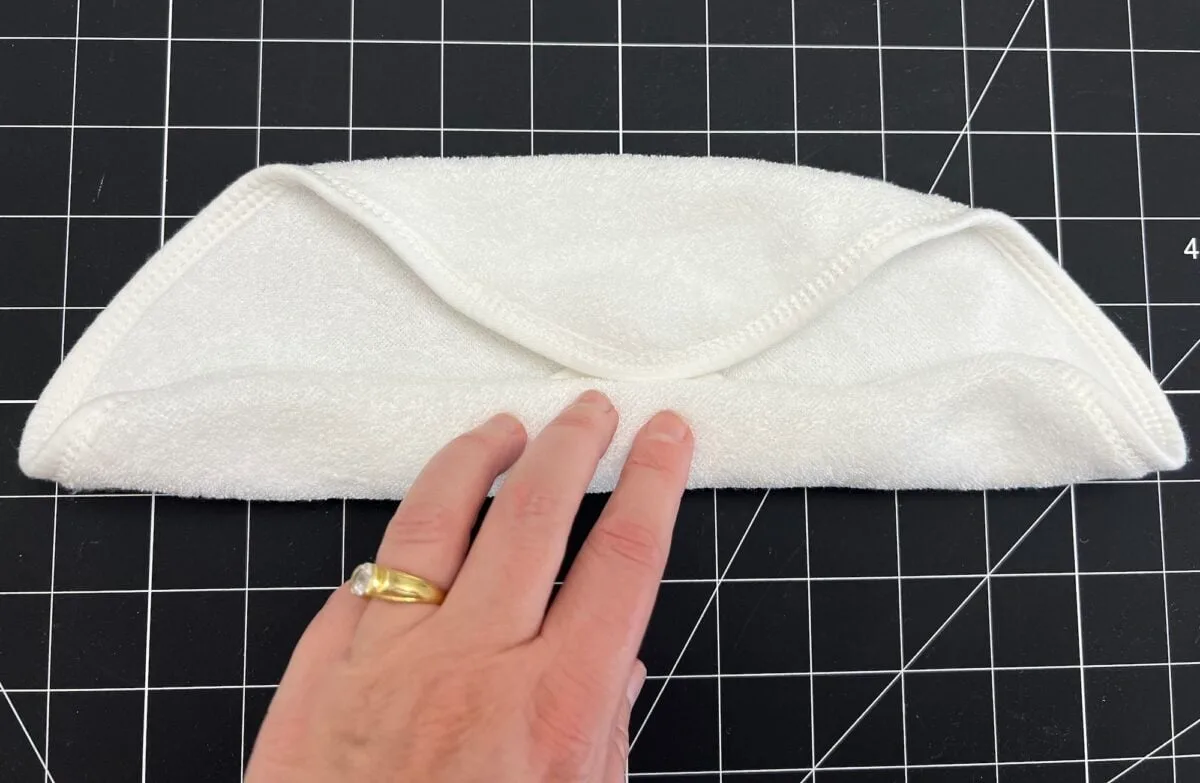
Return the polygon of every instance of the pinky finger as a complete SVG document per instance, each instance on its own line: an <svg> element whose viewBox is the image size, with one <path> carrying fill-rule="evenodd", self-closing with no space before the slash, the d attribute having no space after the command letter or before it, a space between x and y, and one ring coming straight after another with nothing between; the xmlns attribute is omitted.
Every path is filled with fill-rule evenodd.
<svg viewBox="0 0 1200 783"><path fill-rule="evenodd" d="M330 665L346 657L360 619L368 603L351 593L348 583L344 583L331 594L305 630L295 648L279 686L281 691L303 685L325 677Z"/></svg>
<svg viewBox="0 0 1200 783"><path fill-rule="evenodd" d="M317 686L326 678L333 665L347 657L357 624L367 602L352 595L346 583L332 593L306 629L296 646L270 705L270 716L301 720L313 713L312 700L322 691ZM256 743L256 747L270 748L269 755L286 754L292 727L288 725L288 720L265 720Z"/></svg>
<svg viewBox="0 0 1200 783"><path fill-rule="evenodd" d="M626 692L623 697L613 726L605 769L603 783L625 783L627 779L627 768L629 748L629 730L632 708L645 681L646 668L640 660L635 662L630 675Z"/></svg>

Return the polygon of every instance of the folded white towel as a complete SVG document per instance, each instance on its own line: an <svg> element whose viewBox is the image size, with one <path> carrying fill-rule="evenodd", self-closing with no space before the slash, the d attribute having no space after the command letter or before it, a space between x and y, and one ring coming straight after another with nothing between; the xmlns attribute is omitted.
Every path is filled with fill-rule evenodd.
<svg viewBox="0 0 1200 783"><path fill-rule="evenodd" d="M75 488L120 488L203 496L278 499L401 496L429 456L448 439L498 411L515 412L534 433L565 403L589 386L608 393L624 416L616 440L591 489L611 489L635 428L659 408L675 408L691 421L698 439L692 487L843 485L874 488L979 488L1052 485L1084 479L1135 477L1184 464L1186 444L1169 404L1129 343L1021 227L1006 217L854 176L744 160L591 156L494 159L400 160L258 169L234 184L147 262L74 347L33 410L19 449L24 471Z"/></svg>

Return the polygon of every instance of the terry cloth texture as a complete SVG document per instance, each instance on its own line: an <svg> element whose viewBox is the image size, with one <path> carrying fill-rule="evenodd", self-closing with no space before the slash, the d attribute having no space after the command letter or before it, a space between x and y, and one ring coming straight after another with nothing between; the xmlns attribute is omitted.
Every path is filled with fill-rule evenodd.
<svg viewBox="0 0 1200 783"><path fill-rule="evenodd" d="M611 490L636 428L658 409L674 408L691 422L698 440L691 487L831 486L971 489L1053 485L1088 479L1134 477L1183 465L1186 443L1168 402L1133 348L1032 237L1010 218L855 176L756 161L622 156L385 160L255 170L236 182L151 258L80 339L43 393L24 430L19 461L26 473L74 488L115 488L200 496L267 499L402 497L427 459L451 437L500 411L514 412L534 434L565 404L589 386L607 392L621 411L623 424L590 489Z"/></svg>

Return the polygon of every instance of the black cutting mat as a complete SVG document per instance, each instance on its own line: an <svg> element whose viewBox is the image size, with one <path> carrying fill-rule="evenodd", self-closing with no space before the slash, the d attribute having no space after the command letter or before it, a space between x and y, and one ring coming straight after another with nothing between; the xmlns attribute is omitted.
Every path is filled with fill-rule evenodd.
<svg viewBox="0 0 1200 783"><path fill-rule="evenodd" d="M411 155L627 151L752 156L857 172L1014 213L1047 245L1149 359L1190 432L1200 432L1200 260L1184 253L1200 228L1200 8L1189 0L479 0L81 0L0 3L0 420L6 451L0 474L0 780L43 780L42 758L56 781L235 781L293 642L327 592L372 551L392 507L360 502L296 505L213 503L134 495L65 495L16 473L14 444L35 397L64 352L140 262L226 184L257 163ZM1200 779L1200 679L1200 467L1153 479L1032 492L951 494L808 491L689 493L644 655L652 675L634 713L633 775L661 780L813 781L906 782L1189 781ZM577 532L582 536L603 499L589 498Z"/></svg>

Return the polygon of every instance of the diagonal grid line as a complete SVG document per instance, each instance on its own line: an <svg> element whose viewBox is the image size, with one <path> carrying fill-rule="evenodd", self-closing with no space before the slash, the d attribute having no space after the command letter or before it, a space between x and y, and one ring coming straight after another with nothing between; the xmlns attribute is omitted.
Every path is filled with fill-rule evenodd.
<svg viewBox="0 0 1200 783"><path fill-rule="evenodd" d="M39 750L28 729L21 717L8 691L0 681L0 693L6 701L24 736L28 742L40 765L48 783L55 783L54 779L42 754ZM49 691L46 696L49 697Z"/></svg>
<svg viewBox="0 0 1200 783"><path fill-rule="evenodd" d="M1200 347L1200 339L1198 339L1176 364L1167 372L1159 382L1160 387L1164 385L1171 377Z"/></svg>
<svg viewBox="0 0 1200 783"><path fill-rule="evenodd" d="M978 110L989 91L1009 53L1013 48L1016 40L1020 34L1028 17L1036 4L1038 0L1031 0L1016 27L973 107L970 111L962 128L956 137L951 149L928 192L933 193L936 189L967 132ZM964 88L969 94L969 83Z"/></svg>
<svg viewBox="0 0 1200 783"><path fill-rule="evenodd" d="M1107 783L1114 783L1124 777L1145 762L1149 760L1157 753L1166 748L1194 728L1200 726L1200 718L1197 718L1185 728L1175 733L1165 741L1112 778L1107 781ZM1176 757L1173 753L1171 758L1173 762Z"/></svg>
<svg viewBox="0 0 1200 783"><path fill-rule="evenodd" d="M710 607L735 560L737 555L754 525L771 491L769 488L764 494L751 519L731 555L729 560L717 579L711 592L697 619L648 710L629 744L629 749L631 753L667 687L674 676L683 657ZM714 525L718 524L715 517Z"/></svg>
<svg viewBox="0 0 1200 783"><path fill-rule="evenodd" d="M989 583L990 579L1068 493L1070 486L1062 489L1020 537L1008 549L1005 553L988 571L983 577L922 646L901 668L875 698L821 757L800 783L809 783L817 769L831 756L871 712L912 666L938 638L941 634L979 592Z"/></svg>

